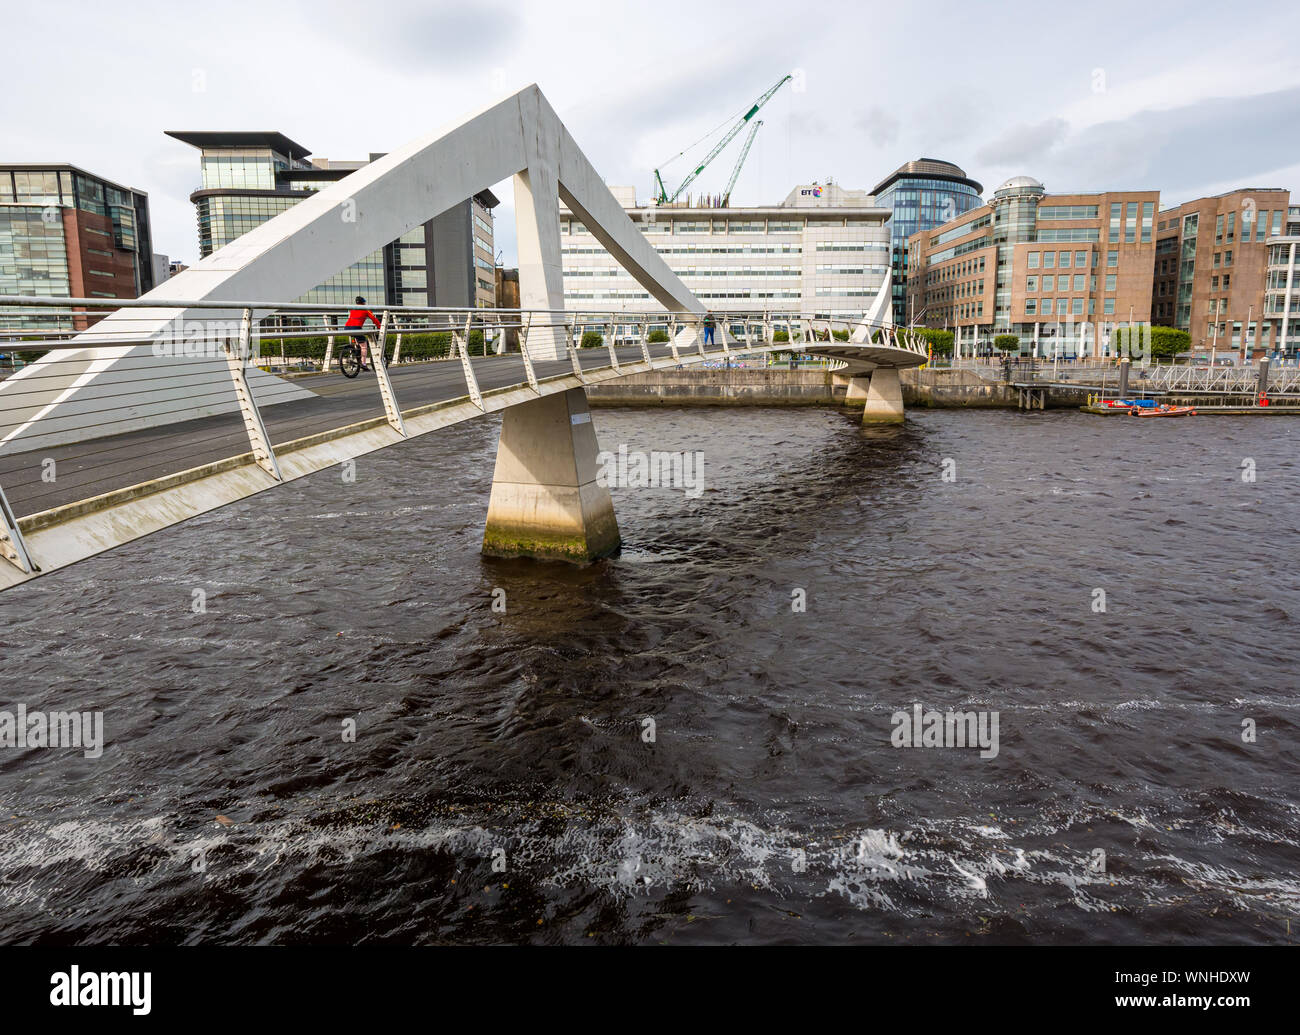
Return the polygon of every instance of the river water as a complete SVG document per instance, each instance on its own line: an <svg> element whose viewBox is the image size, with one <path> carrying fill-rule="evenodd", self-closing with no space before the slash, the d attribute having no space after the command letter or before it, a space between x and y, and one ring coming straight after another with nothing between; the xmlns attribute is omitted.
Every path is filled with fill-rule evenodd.
<svg viewBox="0 0 1300 1035"><path fill-rule="evenodd" d="M852 416L824 409L598 409L593 416L604 449L704 451L704 490L615 487L623 553L589 568L487 560L479 555L498 421L459 425L358 460L354 483L329 470L35 581L0 596L0 708L103 711L106 746L98 759L71 748L0 748L0 942L129 944L366 942L845 943L1282 943L1300 933L1300 718L1297 655L1300 420L1231 418L1140 421L1065 413L913 411L905 428L863 430ZM997 714L998 749L893 746L894 715L915 707Z"/></svg>

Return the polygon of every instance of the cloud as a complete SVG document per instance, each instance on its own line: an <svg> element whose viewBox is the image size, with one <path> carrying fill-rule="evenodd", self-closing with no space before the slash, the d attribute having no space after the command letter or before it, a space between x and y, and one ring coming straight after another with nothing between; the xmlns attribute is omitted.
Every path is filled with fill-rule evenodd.
<svg viewBox="0 0 1300 1035"><path fill-rule="evenodd" d="M921 154L942 154L950 151L955 143L970 139L973 135L981 139L989 134L986 127L990 112L1000 110L989 96L977 88L957 90L950 89L911 105L907 113L906 126L915 137Z"/></svg>
<svg viewBox="0 0 1300 1035"><path fill-rule="evenodd" d="M5 57L11 81L44 83L40 105L25 103L21 92L0 90L5 160L67 161L149 192L157 249L191 259L197 252L193 205L187 199L200 180L196 152L161 135L164 129L278 129L324 157L355 158L395 148L530 82L537 82L603 178L647 191L656 165L677 183L692 166L669 158L715 129L689 156L702 158L723 128L784 72L804 69L799 93L787 86L762 110L764 123L737 186L737 201L762 204L783 198L793 184L832 175L843 184L870 188L902 162L926 156L954 161L985 185L1019 173L1033 174L1054 190L1147 187L1179 200L1242 185L1298 185L1293 141L1299 80L1291 42L1300 31L1300 8L1238 0L1233 18L1269 27L1249 37L1249 72L1222 60L1223 16L1192 4L1171 20L1157 9L1114 4L1129 31L1115 35L1112 17L1081 23L1067 12L1043 11L1034 28L1042 39L1069 39L1068 48L1028 48L1012 64L994 65L968 42L988 25L987 9L954 0L872 9L842 4L833 15L763 0L662 0L651 9L633 0L562 0L553 4L395 0L363 6L341 0L225 0L220 18L208 18L170 0L139 0L129 27L112 6L49 0L15 7L5 26L14 40L44 39L59 17L80 29L62 42L67 76L49 78L45 48L15 46ZM742 137L701 176L696 191L720 191L738 155ZM151 59L127 63L107 80L93 71L104 46ZM1093 93L1091 71L1106 66L1106 91ZM933 43L922 71L912 42Z"/></svg>
<svg viewBox="0 0 1300 1035"><path fill-rule="evenodd" d="M899 119L878 106L874 106L864 112L859 113L855 119L855 126L864 133L871 142L878 147L891 143L897 139L901 124Z"/></svg>
<svg viewBox="0 0 1300 1035"><path fill-rule="evenodd" d="M1295 146L1286 128L1300 125L1300 86L1247 97L1214 98L1164 111L1143 110L1128 118L1094 125L1070 137L1048 161L1043 174L1069 176L1069 187L1155 188L1178 195L1207 184L1234 182L1241 186L1290 186L1286 184L1252 183L1251 179L1295 164Z"/></svg>
<svg viewBox="0 0 1300 1035"><path fill-rule="evenodd" d="M1012 166L1028 168L1041 165L1051 151L1065 139L1069 128L1065 118L1051 117L1037 123L1021 125L1004 133L978 150L976 154L977 161L996 166Z"/></svg>
<svg viewBox="0 0 1300 1035"><path fill-rule="evenodd" d="M482 70L486 55L507 51L519 41L523 29L519 14L490 4L448 5L430 8L423 4L407 9L386 4L372 15L359 17L355 3L331 3L322 10L314 7L311 16L318 23L337 26L337 36L355 56L391 69L395 65L411 72L472 68Z"/></svg>

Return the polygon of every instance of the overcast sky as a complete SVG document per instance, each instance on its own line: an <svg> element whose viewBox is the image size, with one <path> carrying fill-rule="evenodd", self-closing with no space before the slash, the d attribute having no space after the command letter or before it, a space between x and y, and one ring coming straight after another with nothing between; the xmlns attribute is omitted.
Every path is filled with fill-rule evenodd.
<svg viewBox="0 0 1300 1035"><path fill-rule="evenodd" d="M355 158L394 148L530 82L538 83L595 166L610 183L633 184L645 199L653 169L742 111L783 74L799 69L801 90L784 87L763 111L764 123L732 201L773 204L798 183L831 178L849 188L870 188L901 163L924 155L956 162L990 192L1009 176L1029 173L1055 192L1086 189L1160 189L1163 206L1240 186L1300 187L1300 63L1295 58L1300 6L1293 3L1092 2L1059 10L1052 4L772 2L494 2L284 0L110 4L43 0L6 9L5 87L0 90L0 161L69 162L150 193L155 249L185 261L197 259L196 216L187 195L199 185L198 153L163 130L279 130L324 158ZM513 209L509 182L498 186L498 247L514 261ZM695 185L706 192L724 188L742 138ZM690 170L680 159L664 169L671 186Z"/></svg>

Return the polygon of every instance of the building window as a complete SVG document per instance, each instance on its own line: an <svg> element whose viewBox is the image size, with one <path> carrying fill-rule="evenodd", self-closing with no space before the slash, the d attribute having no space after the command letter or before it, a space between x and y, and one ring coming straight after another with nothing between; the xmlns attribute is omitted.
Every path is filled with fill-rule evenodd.
<svg viewBox="0 0 1300 1035"><path fill-rule="evenodd" d="M1107 268L1116 268L1118 265L1118 250L1109 250L1107 258Z"/></svg>
<svg viewBox="0 0 1300 1035"><path fill-rule="evenodd" d="M1040 206L1037 211L1037 217L1039 221L1048 220L1072 220L1095 219L1098 214L1098 205L1076 205L1074 206Z"/></svg>
<svg viewBox="0 0 1300 1035"><path fill-rule="evenodd" d="M1108 315L1113 315L1115 311L1115 298L1107 298L1104 302L1103 314Z"/></svg>
<svg viewBox="0 0 1300 1035"><path fill-rule="evenodd" d="M1039 268L1040 262L1040 253L1036 252L1029 252L1028 255L1027 268Z"/></svg>

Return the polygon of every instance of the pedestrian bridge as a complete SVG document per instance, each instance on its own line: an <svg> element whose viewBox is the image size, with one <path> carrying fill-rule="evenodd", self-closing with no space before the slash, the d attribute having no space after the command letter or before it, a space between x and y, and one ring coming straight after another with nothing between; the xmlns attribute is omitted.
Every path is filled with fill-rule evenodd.
<svg viewBox="0 0 1300 1035"><path fill-rule="evenodd" d="M620 540L609 491L596 478L597 445L584 390L588 384L657 369L791 351L827 358L849 382L848 398L864 401L864 422L903 420L899 370L926 362L923 345L888 324L888 279L864 319L852 323L811 312L707 312L623 212L535 86L379 159L251 231L137 301L0 297L0 351L30 362L0 379L0 590L257 493L461 421L501 411L503 419L484 539L484 553L586 562L617 550ZM337 371L345 308L291 303L344 267L478 191L514 177L522 307L514 311L372 306L390 363L350 380ZM647 311L591 312L564 307L557 206L560 198L654 299Z"/></svg>

